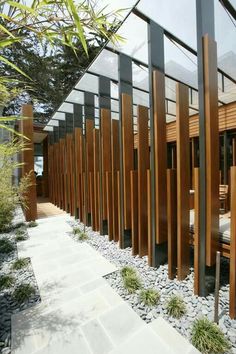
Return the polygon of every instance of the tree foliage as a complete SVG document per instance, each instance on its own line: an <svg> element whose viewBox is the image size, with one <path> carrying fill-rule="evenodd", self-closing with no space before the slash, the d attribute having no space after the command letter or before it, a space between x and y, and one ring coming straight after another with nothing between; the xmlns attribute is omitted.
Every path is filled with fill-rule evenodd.
<svg viewBox="0 0 236 354"><path fill-rule="evenodd" d="M105 8L99 8L99 4L89 0L82 1L66 0L55 1L49 0L33 0L30 7L20 0L15 1L7 0L0 3L0 105L7 106L3 114L13 114L18 113L18 105L26 101L33 100L40 114L44 112L48 116L79 77L82 71L96 54L101 45L108 39L115 41L122 39L114 31L119 24L122 11L110 12Z"/></svg>

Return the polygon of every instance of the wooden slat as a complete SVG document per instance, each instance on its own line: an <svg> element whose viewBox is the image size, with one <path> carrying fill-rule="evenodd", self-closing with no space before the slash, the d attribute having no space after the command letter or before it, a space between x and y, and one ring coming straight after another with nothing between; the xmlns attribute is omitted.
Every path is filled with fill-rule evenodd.
<svg viewBox="0 0 236 354"><path fill-rule="evenodd" d="M170 279L174 279L176 275L177 267L177 180L176 169L167 169L167 206L168 230L168 276Z"/></svg>
<svg viewBox="0 0 236 354"><path fill-rule="evenodd" d="M109 240L112 241L113 239L113 222L112 203L112 173L107 171L106 174L106 189L107 207L107 214L108 228L108 232Z"/></svg>
<svg viewBox="0 0 236 354"><path fill-rule="evenodd" d="M120 195L121 191L120 190L120 171L117 171L117 195L118 199L117 197L118 203L118 222L119 238L119 245L121 248L121 238L120 231L121 227L120 220L121 220L120 213L121 211L120 198L121 200Z"/></svg>
<svg viewBox="0 0 236 354"><path fill-rule="evenodd" d="M110 172L111 170L111 115L110 110L106 109L101 109L101 127L100 132L101 144L101 148L102 170L102 175L103 193L102 197L103 207L103 220L107 220L107 208L106 187L106 172Z"/></svg>
<svg viewBox="0 0 236 354"><path fill-rule="evenodd" d="M139 248L138 227L138 170L134 170L130 172L131 184L131 219L132 239L132 254L136 256L139 252ZM144 194L146 193L141 193Z"/></svg>
<svg viewBox="0 0 236 354"><path fill-rule="evenodd" d="M91 213L91 207L90 203L92 200L90 196L91 192L90 193L89 178L89 173L93 171L94 167L93 150L93 138L94 120L92 119L86 119L86 131L85 129L86 135L86 164L87 168L86 172L87 174L86 178L87 204L87 208L86 213Z"/></svg>
<svg viewBox="0 0 236 354"><path fill-rule="evenodd" d="M28 138L27 144L27 148L22 153L22 161L25 163L22 167L22 177L26 174L30 174L30 186L27 190L26 195L28 207L24 211L26 221L34 221L37 217L37 207L36 184L36 180L34 172L33 174L34 168L34 156L33 133L33 109L32 105L22 105L22 116L28 117L28 119L24 119L20 120L20 130L23 135Z"/></svg>
<svg viewBox="0 0 236 354"><path fill-rule="evenodd" d="M89 172L89 184L90 196L91 214L91 225L93 230L95 230L96 226L95 213L95 203L94 186L94 172Z"/></svg>
<svg viewBox="0 0 236 354"><path fill-rule="evenodd" d="M167 156L166 133L165 108L165 77L163 73L157 70L153 71L153 99L154 121L154 136L155 144L154 142L155 156L155 172L156 216L156 243L159 244L167 241L167 178L166 174L167 164Z"/></svg>
<svg viewBox="0 0 236 354"><path fill-rule="evenodd" d="M94 213L95 222L94 226L94 230L97 231L99 230L99 183L98 177L99 169L99 131L98 129L94 129L93 132L93 139L94 159L94 206L95 208Z"/></svg>
<svg viewBox="0 0 236 354"><path fill-rule="evenodd" d="M234 167L231 167L231 212L230 243L230 281L229 302L229 307L230 317L234 319L236 318L236 166L232 166Z"/></svg>
<svg viewBox="0 0 236 354"><path fill-rule="evenodd" d="M119 167L120 160L119 139L119 121L117 120L112 120L112 124L111 145L111 157L112 167L111 165L112 171L112 186L113 196L112 200L113 216L113 235L114 241L118 241L119 239L119 234L118 213L118 203L117 182L117 171L119 170L120 166Z"/></svg>
<svg viewBox="0 0 236 354"><path fill-rule="evenodd" d="M49 196L49 191L48 182L49 184L48 175L48 146L48 137L46 137L43 141L43 197L47 197L46 198Z"/></svg>
<svg viewBox="0 0 236 354"><path fill-rule="evenodd" d="M81 148L80 142L82 131L82 129L77 127L76 127L74 131L75 147L75 180L76 198L76 206L78 210L80 207L81 190L81 186L79 182L79 174L81 173L80 166L81 168L80 159L80 146Z"/></svg>
<svg viewBox="0 0 236 354"><path fill-rule="evenodd" d="M195 168L194 171L194 179L195 183L194 188L195 191L194 196L194 293L195 295L199 295L199 290L200 292L199 285L199 276L200 248L199 227L199 219L200 203L199 196L200 198L199 173L199 168Z"/></svg>
<svg viewBox="0 0 236 354"><path fill-rule="evenodd" d="M151 216L151 171L149 170L147 170L147 206L148 224L148 265L151 266L152 266L153 262L152 245L152 226L151 221L152 223Z"/></svg>
<svg viewBox="0 0 236 354"><path fill-rule="evenodd" d="M215 263L216 257L216 253L219 241L219 153L215 153L219 151L219 127L217 118L218 114L218 91L217 58L216 43L206 35L203 40L204 50L204 81L205 103L206 154L206 166L207 164L206 173L206 265L211 266Z"/></svg>
<svg viewBox="0 0 236 354"><path fill-rule="evenodd" d="M190 260L189 237L189 200L190 178L190 163L189 140L188 111L188 87L178 83L176 86L176 123L177 145L177 269L178 267L177 275L179 280L183 280L189 273Z"/></svg>
<svg viewBox="0 0 236 354"><path fill-rule="evenodd" d="M137 193L138 197L138 222L139 254L141 257L148 254L148 227L147 204L147 194L143 192L143 187L147 185L147 171L150 166L150 157L148 139L148 108L143 106L137 106L137 118L138 140L138 189Z"/></svg>
<svg viewBox="0 0 236 354"><path fill-rule="evenodd" d="M123 185L124 191L123 189L124 199L124 227L127 231L131 229L131 190L130 171L134 169L134 147L133 126L132 103L132 97L126 94L122 94L122 135L123 147L122 145L123 153Z"/></svg>

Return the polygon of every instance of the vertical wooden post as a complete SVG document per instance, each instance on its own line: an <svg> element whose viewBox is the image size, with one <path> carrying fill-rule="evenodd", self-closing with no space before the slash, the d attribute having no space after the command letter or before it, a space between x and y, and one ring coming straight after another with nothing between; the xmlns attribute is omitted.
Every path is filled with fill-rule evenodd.
<svg viewBox="0 0 236 354"><path fill-rule="evenodd" d="M80 181L79 177L81 173L80 166L81 168L80 159L80 146L81 148L80 142L82 131L82 129L77 127L76 127L74 131L75 150L75 178L76 200L76 207L80 212L80 206L81 190L81 186L79 182Z"/></svg>
<svg viewBox="0 0 236 354"><path fill-rule="evenodd" d="M231 218L230 241L230 281L229 302L229 313L231 318L234 319L236 318L236 166L232 166L234 167L231 167Z"/></svg>
<svg viewBox="0 0 236 354"><path fill-rule="evenodd" d="M119 121L113 119L112 122L112 130L111 141L112 173L112 186L113 196L112 200L113 216L113 235L114 241L118 241L119 239L119 233L118 212L118 194L117 190L118 186L117 181L117 172L119 169L120 158L119 141Z"/></svg>
<svg viewBox="0 0 236 354"><path fill-rule="evenodd" d="M134 170L130 172L131 184L131 220L132 240L132 254L136 256L139 252L139 248L138 229L138 170Z"/></svg>
<svg viewBox="0 0 236 354"><path fill-rule="evenodd" d="M195 190L194 195L194 294L196 295L200 295L199 280L199 272L200 252L200 244L199 229L199 225L200 221L199 219L200 215L199 213L200 203L200 199L199 192L200 194L199 181L199 168L195 168L194 171L194 183L195 181L194 190Z"/></svg>
<svg viewBox="0 0 236 354"><path fill-rule="evenodd" d="M203 40L204 64L204 84L205 104L206 154L206 235L206 263L209 267L216 263L216 252L218 248L219 238L219 153L218 155L219 147L219 133L218 110L218 86L217 79L218 81L217 68L217 57L216 42L207 35L205 35Z"/></svg>
<svg viewBox="0 0 236 354"><path fill-rule="evenodd" d="M148 251L148 232L147 199L147 194L143 192L143 186L147 186L147 171L150 167L150 160L148 130L148 108L143 106L138 106L137 111L138 143L138 189L136 192L138 195L138 223L139 251L139 255L142 256L147 255Z"/></svg>
<svg viewBox="0 0 236 354"><path fill-rule="evenodd" d="M159 244L167 241L167 176L166 172L167 166L167 156L166 133L165 106L164 91L165 93L165 78L164 73L157 70L153 71L153 103L154 117L155 157L155 177L156 181L155 185L156 191L156 243Z"/></svg>
<svg viewBox="0 0 236 354"><path fill-rule="evenodd" d="M176 169L168 169L167 172L167 207L168 229L168 275L170 279L174 279L176 275L177 265L177 184Z"/></svg>
<svg viewBox="0 0 236 354"><path fill-rule="evenodd" d="M152 230L152 219L151 208L152 204L151 195L151 171L149 170L147 170L147 206L148 224L148 264L149 266L153 266L153 249Z"/></svg>
<svg viewBox="0 0 236 354"><path fill-rule="evenodd" d="M29 139L27 142L27 150L22 151L22 161L24 164L22 168L22 176L27 175L25 174L30 174L30 180L31 186L27 190L26 194L27 202L28 207L24 210L26 221L34 221L37 217L37 208L36 185L36 180L34 172L34 155L33 132L33 109L32 105L22 105L22 116L27 117L29 119L24 119L20 121L20 129L21 133Z"/></svg>
<svg viewBox="0 0 236 354"><path fill-rule="evenodd" d="M95 197L94 204L95 209L94 212L94 230L97 231L99 230L99 202L100 204L99 197L99 130L94 128L93 133L93 141L94 161L94 199Z"/></svg>
<svg viewBox="0 0 236 354"><path fill-rule="evenodd" d="M107 171L106 172L106 183L105 187L107 202L107 212L108 230L109 241L113 240L113 222L112 203L112 173Z"/></svg>
<svg viewBox="0 0 236 354"><path fill-rule="evenodd" d="M110 111L111 110L102 108L101 111L101 127L100 131L101 147L102 170L102 181L103 189L102 187L103 193L102 197L103 209L102 207L103 213L103 220L107 220L107 208L106 187L106 172L110 172L111 170L111 116Z"/></svg>
<svg viewBox="0 0 236 354"><path fill-rule="evenodd" d="M43 141L43 197L47 197L49 196L48 179L48 144L48 137L46 137Z"/></svg>
<svg viewBox="0 0 236 354"><path fill-rule="evenodd" d="M89 173L93 171L94 167L93 150L93 138L94 120L92 119L86 119L86 131L85 129L86 135L86 168L86 173L87 193L87 197L86 195L87 201L87 208L86 213L91 213L91 203L90 205L91 200L90 195L91 193L89 183Z"/></svg>
<svg viewBox="0 0 236 354"><path fill-rule="evenodd" d="M189 201L190 179L190 166L189 143L189 128L188 87L179 83L176 86L176 122L177 144L177 266L178 270L177 274L179 280L183 280L189 273L190 259L189 234Z"/></svg>
<svg viewBox="0 0 236 354"><path fill-rule="evenodd" d="M132 103L132 97L126 94L122 94L122 126L123 144L122 149L123 147L123 177L124 183L123 181L124 193L124 230L131 230L131 190L130 171L134 169L134 147L133 126Z"/></svg>

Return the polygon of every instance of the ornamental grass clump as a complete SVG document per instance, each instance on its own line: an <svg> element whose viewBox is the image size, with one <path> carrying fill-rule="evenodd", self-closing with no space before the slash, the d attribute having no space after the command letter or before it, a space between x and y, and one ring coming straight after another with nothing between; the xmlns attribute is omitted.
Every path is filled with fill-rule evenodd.
<svg viewBox="0 0 236 354"><path fill-rule="evenodd" d="M73 233L74 235L78 235L82 233L82 230L78 227L74 227L73 229Z"/></svg>
<svg viewBox="0 0 236 354"><path fill-rule="evenodd" d="M124 266L121 270L120 272L122 277L123 278L127 276L132 276L130 275L137 276L136 270L133 268L128 266Z"/></svg>
<svg viewBox="0 0 236 354"><path fill-rule="evenodd" d="M26 267L29 263L29 259L27 258L20 258L18 259L13 263L12 268L14 270L19 270Z"/></svg>
<svg viewBox="0 0 236 354"><path fill-rule="evenodd" d="M21 229L17 229L15 232L15 239L17 242L26 240L27 239L26 232L25 230Z"/></svg>
<svg viewBox="0 0 236 354"><path fill-rule="evenodd" d="M157 305L160 299L160 295L158 291L154 289L142 289L140 293L140 301L144 303L147 306L151 307Z"/></svg>
<svg viewBox="0 0 236 354"><path fill-rule="evenodd" d="M83 241L88 240L88 236L87 233L83 232L79 233L81 234L78 234L77 238L79 241Z"/></svg>
<svg viewBox="0 0 236 354"><path fill-rule="evenodd" d="M186 313L186 306L183 299L180 296L174 295L169 299L167 306L167 312L169 316L179 319L180 318Z"/></svg>
<svg viewBox="0 0 236 354"><path fill-rule="evenodd" d="M5 254L7 254L13 252L15 248L13 243L7 238L5 237L0 240L0 253Z"/></svg>
<svg viewBox="0 0 236 354"><path fill-rule="evenodd" d="M39 224L35 221L31 221L28 223L28 227L31 228L39 226L37 225Z"/></svg>
<svg viewBox="0 0 236 354"><path fill-rule="evenodd" d="M217 325L206 318L202 318L200 319L196 319L194 322L191 335L191 339L192 343L201 353L206 354L218 354L227 352L231 347L230 343L224 335L220 328Z"/></svg>
<svg viewBox="0 0 236 354"><path fill-rule="evenodd" d="M31 296L35 294L35 289L29 284L21 284L20 286L16 288L13 294L13 298L20 304L30 299Z"/></svg>
<svg viewBox="0 0 236 354"><path fill-rule="evenodd" d="M10 275L3 275L1 276L0 277L0 290L8 289L9 288L13 286L14 284L14 277Z"/></svg>
<svg viewBox="0 0 236 354"><path fill-rule="evenodd" d="M140 279L135 275L128 275L123 278L123 283L126 290L131 294L140 289L142 285Z"/></svg>

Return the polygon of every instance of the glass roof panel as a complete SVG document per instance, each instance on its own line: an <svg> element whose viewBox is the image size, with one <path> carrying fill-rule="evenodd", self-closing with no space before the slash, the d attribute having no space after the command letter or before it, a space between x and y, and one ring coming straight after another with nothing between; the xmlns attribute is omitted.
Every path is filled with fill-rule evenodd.
<svg viewBox="0 0 236 354"><path fill-rule="evenodd" d="M97 73L97 74L105 76L115 80L118 80L118 55L113 52L109 51L110 50L103 49L102 51L89 68L89 71Z"/></svg>
<svg viewBox="0 0 236 354"><path fill-rule="evenodd" d="M67 101L80 104L84 104L84 93L79 91L73 90L72 90L70 94L69 94L65 100L66 101Z"/></svg>
<svg viewBox="0 0 236 354"><path fill-rule="evenodd" d="M91 92L97 94L98 94L98 77L94 75L87 73L85 73L82 77L79 82L75 87L75 88L86 91Z"/></svg>
<svg viewBox="0 0 236 354"><path fill-rule="evenodd" d="M232 19L228 13L224 8L219 1L215 1L215 36L217 44L218 67L236 80L236 21Z"/></svg>
<svg viewBox="0 0 236 354"><path fill-rule="evenodd" d="M175 42L171 40L165 36L164 42L165 62L165 70L166 74L171 76L176 79L192 87L197 88L198 84L197 73L197 57L192 54Z"/></svg>
<svg viewBox="0 0 236 354"><path fill-rule="evenodd" d="M111 110L117 112L119 112L119 101L115 100L111 100Z"/></svg>
<svg viewBox="0 0 236 354"><path fill-rule="evenodd" d="M170 0L154 0L150 1L142 0L138 3L137 8L147 16L162 26L167 30L172 33L177 37L196 50L196 7L195 0L180 0L176 1Z"/></svg>
<svg viewBox="0 0 236 354"><path fill-rule="evenodd" d="M58 110L58 111L70 113L73 113L73 104L68 103L64 102L65 103L62 103Z"/></svg>
<svg viewBox="0 0 236 354"><path fill-rule="evenodd" d="M52 119L61 120L65 120L65 113L60 112L56 112L53 116Z"/></svg>
<svg viewBox="0 0 236 354"><path fill-rule="evenodd" d="M117 84L113 82L111 82L111 90L110 95L111 93L111 98L117 98L118 100L119 95L118 88L118 84Z"/></svg>
<svg viewBox="0 0 236 354"><path fill-rule="evenodd" d="M115 45L109 42L108 47L114 48L123 53L133 57L134 58L143 62L148 63L147 35L147 23L135 15L131 13L129 16L121 26L117 32L121 36L122 36L124 40L117 43Z"/></svg>
<svg viewBox="0 0 236 354"><path fill-rule="evenodd" d="M146 67L137 65L138 64L132 63L132 68L133 82L133 86L149 91L149 77L148 70Z"/></svg>
<svg viewBox="0 0 236 354"><path fill-rule="evenodd" d="M148 107L149 107L149 94L136 89L133 89L133 103L135 104L142 105Z"/></svg>

